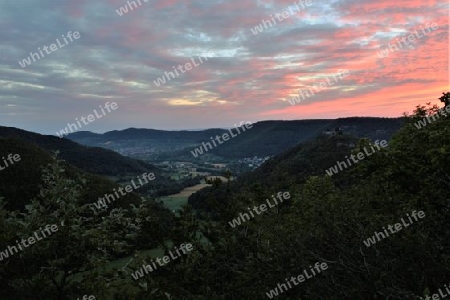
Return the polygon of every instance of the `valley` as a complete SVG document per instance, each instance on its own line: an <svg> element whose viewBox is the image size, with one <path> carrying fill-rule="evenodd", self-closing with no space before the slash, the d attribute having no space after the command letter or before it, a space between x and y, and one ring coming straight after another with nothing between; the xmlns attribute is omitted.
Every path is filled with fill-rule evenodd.
<svg viewBox="0 0 450 300"><path fill-rule="evenodd" d="M244 299L257 299L269 287L275 287L292 263L295 269L292 273L301 274L307 264L327 264L325 274L310 279L307 291L316 299L325 291L328 298L345 297L329 280L329 275L355 289L346 291L354 297L373 294L362 288L372 280L363 274L357 278L353 277L354 268L363 270L366 266L379 275L382 284L393 281L408 287L409 294L418 293L414 286L401 283L412 276L410 272L403 272L397 254L407 249L412 257L422 256L440 275L448 265L431 261L441 254L433 250L428 254L421 251L422 247L440 249L448 237L434 235L435 228L443 228L446 218L439 217L445 207L448 188L440 181L450 165L447 144L450 136L448 118L442 118L417 131L413 123L424 117L417 112L417 116L402 120L392 119L355 118L335 121L346 125L334 128L323 127L322 122L255 122L252 137L245 132L196 159L185 154L198 143L179 143L175 150L166 135L209 134L212 129L202 133L161 132L160 142L174 151L154 156L144 154L148 145L158 148L159 142L145 137L154 131L124 130L137 136L117 137L118 132L106 133L108 142L101 144L102 134L78 133L96 139L92 146L82 145L70 139L48 136L0 125L0 152L20 154L20 162L0 171L0 246L5 247L35 231L35 224L64 224L54 234L37 242L32 253L28 248L7 258L10 265L0 265L0 269L17 283L22 276L43 276L39 269L19 269L22 261L39 260L39 266L59 269L54 273L45 273L50 285L67 286L61 293L69 293L82 285L84 292L103 299L147 299L149 294L168 298L204 300L211 290L220 292L225 297L210 295L208 299L232 299L237 292ZM403 239L391 238L365 249L364 258L354 253L390 221L405 207L409 211L423 211L426 218L414 227L418 235L403 229ZM386 273L377 255L369 251L375 249L397 259L391 262L397 270L393 276ZM192 243L193 250L168 264L167 257L173 247ZM122 195L92 210L91 205L107 194L118 194ZM329 169L358 156L358 162L330 175ZM162 259L166 261L149 273L143 272L150 261L156 262ZM0 287L12 294L24 294L8 284L0 281ZM121 154L131 142L137 147L127 157ZM378 148L360 160L361 150ZM288 292L300 297L304 293L292 287ZM423 266L411 260L408 265L417 270ZM336 260L342 259L354 267L348 269ZM317 128L304 135L305 125ZM0 248L0 256L11 253ZM423 200L433 194L433 202ZM278 290L272 289L268 294L275 295ZM411 242L420 247L409 248Z"/></svg>

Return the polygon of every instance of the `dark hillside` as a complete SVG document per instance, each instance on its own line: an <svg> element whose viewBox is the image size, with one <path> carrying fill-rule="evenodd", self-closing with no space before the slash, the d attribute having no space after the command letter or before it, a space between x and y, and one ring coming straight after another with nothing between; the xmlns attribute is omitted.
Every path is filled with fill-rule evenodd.
<svg viewBox="0 0 450 300"><path fill-rule="evenodd" d="M56 151L60 151L60 157L69 163L87 172L102 175L109 175L116 176L156 171L159 169L150 164L123 156L113 151L97 147L93 148L84 146L68 139L34 133L19 129L10 127L4 127L0 126L0 137L7 138L13 138L22 140L35 145L45 150L49 153Z"/></svg>
<svg viewBox="0 0 450 300"><path fill-rule="evenodd" d="M0 197L4 197L8 204L8 209L23 209L26 204L32 199L36 197L42 184L42 169L50 163L53 159L51 155L34 145L21 140L0 138L0 152L1 156L6 158L8 154L19 154L21 159L0 172ZM64 167L69 178L76 180L83 178L88 182L88 187L82 191L81 204L91 203L96 201L106 193L110 193L120 185L96 175L86 173L79 169L68 164ZM110 206L114 207L140 203L140 195L132 193L122 197Z"/></svg>

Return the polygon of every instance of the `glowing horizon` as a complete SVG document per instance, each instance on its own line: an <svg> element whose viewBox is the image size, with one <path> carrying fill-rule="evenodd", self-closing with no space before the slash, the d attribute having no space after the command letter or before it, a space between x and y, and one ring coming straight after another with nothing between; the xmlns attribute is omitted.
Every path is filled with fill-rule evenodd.
<svg viewBox="0 0 450 300"><path fill-rule="evenodd" d="M0 124L48 134L52 134L76 118L87 114L107 101L118 102L119 110L93 123L86 130L100 132L133 127L167 129L227 128L239 120L245 119L255 123L264 120L328 119L353 116L400 117L405 112L412 112L416 105L432 102L442 106L437 97L449 90L449 4L436 1L356 1L352 0L319 2L312 0L299 11L293 14L293 1L282 0L275 2L249 0L226 2L220 0L183 2L160 0L146 2L121 15L115 11L129 4L121 0L107 0L101 3L44 0L39 2L5 0L0 11L0 25L6 29L1 34ZM348 70L350 75L293 106L287 101L300 91L310 89L340 70ZM63 46L24 67L19 63L45 46L50 46L57 38ZM153 82L164 75L167 82L158 86ZM196 67L199 56L208 58ZM69 41L75 31L81 36ZM262 31L255 31L260 24Z"/></svg>

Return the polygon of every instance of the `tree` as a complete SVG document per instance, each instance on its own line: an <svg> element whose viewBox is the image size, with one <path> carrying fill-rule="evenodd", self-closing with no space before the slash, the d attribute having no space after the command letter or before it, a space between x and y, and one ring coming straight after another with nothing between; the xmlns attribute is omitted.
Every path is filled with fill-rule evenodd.
<svg viewBox="0 0 450 300"><path fill-rule="evenodd" d="M6 286L2 289L2 293L17 299L68 299L69 295L95 294L99 298L106 294L106 284L107 278L106 273L100 274L97 269L118 255L126 252L129 245L124 241L124 237L134 229L139 229L132 219L126 216L126 211L122 209L113 209L107 216L102 216L103 212L94 213L89 209L89 205L80 205L80 196L87 183L81 178L75 180L67 179L62 161L55 156L50 164L43 171L43 186L37 198L32 200L26 207L26 212L10 212L3 209L3 204L0 200L0 222L3 223L0 229L0 244L3 249L10 245L17 245L16 240L26 239L34 234L49 225L57 226L57 231L32 245L12 255L0 264L0 274L8 279ZM105 282L102 286L99 282Z"/></svg>
<svg viewBox="0 0 450 300"><path fill-rule="evenodd" d="M444 106L446 106L450 105L450 92L444 93L445 92L441 93L444 94L438 99L446 105Z"/></svg>

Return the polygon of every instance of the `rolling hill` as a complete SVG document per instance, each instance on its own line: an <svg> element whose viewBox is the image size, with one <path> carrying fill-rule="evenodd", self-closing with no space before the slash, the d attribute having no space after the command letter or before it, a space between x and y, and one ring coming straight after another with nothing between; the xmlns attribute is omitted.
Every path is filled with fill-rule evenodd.
<svg viewBox="0 0 450 300"><path fill-rule="evenodd" d="M87 147L65 138L61 139L57 137L48 135L43 135L15 128L0 126L0 138L9 138L18 139L35 145L45 150L49 153L56 151L60 152L59 157L84 171L101 175L106 175L117 176L156 171L159 169L154 166L141 161L125 157L113 151L97 147Z"/></svg>
<svg viewBox="0 0 450 300"><path fill-rule="evenodd" d="M389 140L394 133L401 127L404 122L402 118L362 118L355 117L332 120L307 120L285 121L264 121L255 123L251 128L207 152L223 158L234 159L257 156L269 156L279 154L289 148L306 141L312 140L326 131L332 131L338 127L345 134L361 137L367 137L374 140L379 139ZM122 154L151 160L162 159L198 160L203 157L194 158L190 151L200 146L204 142L209 142L211 138L229 131L225 129L211 129L200 131L165 131L161 130L129 128L121 131L112 131L101 134L86 132L78 132L68 135L67 138L84 145L104 148L116 151Z"/></svg>

